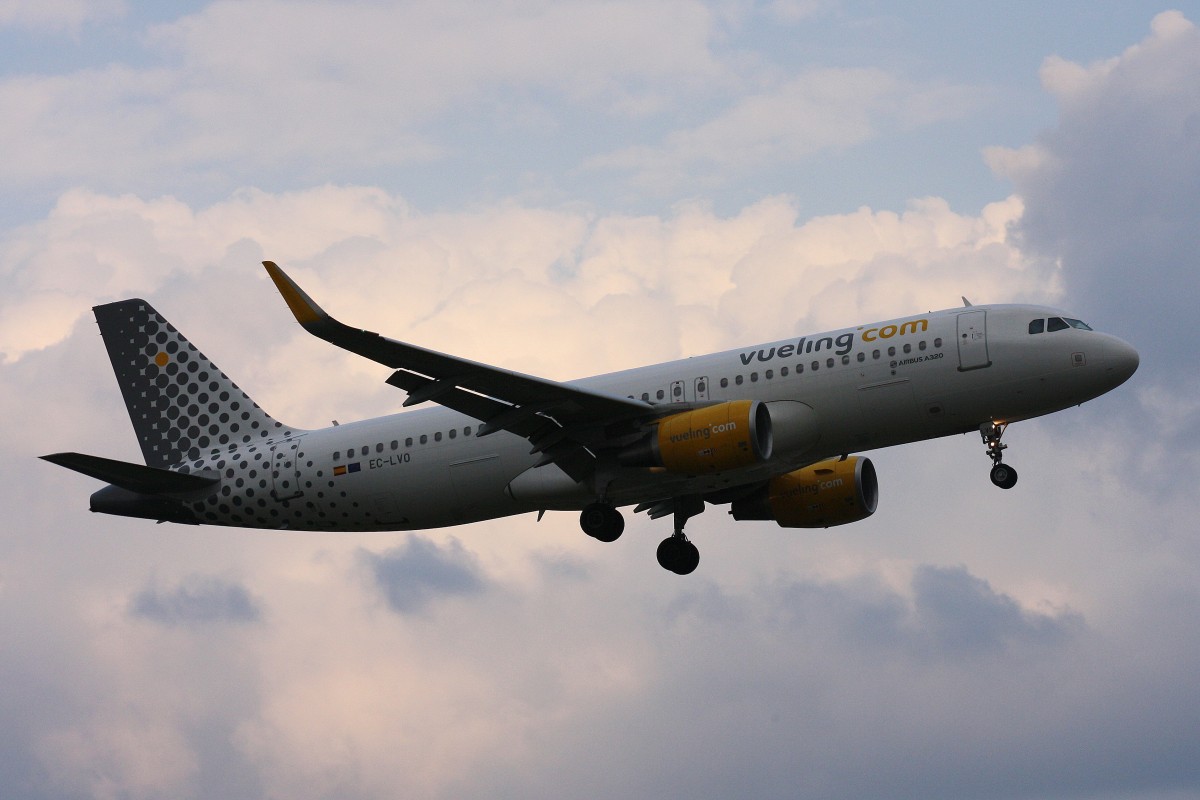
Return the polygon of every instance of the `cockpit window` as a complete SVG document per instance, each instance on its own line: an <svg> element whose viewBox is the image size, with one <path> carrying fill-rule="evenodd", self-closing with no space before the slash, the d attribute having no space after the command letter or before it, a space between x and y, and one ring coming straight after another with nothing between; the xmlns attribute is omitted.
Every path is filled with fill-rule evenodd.
<svg viewBox="0 0 1200 800"><path fill-rule="evenodd" d="M1047 332L1053 332L1067 329L1069 327L1068 323L1061 318L1057 317L1053 317L1048 320Z"/></svg>
<svg viewBox="0 0 1200 800"><path fill-rule="evenodd" d="M1074 328L1089 331L1093 330L1090 326L1078 319L1064 318L1065 322Z"/></svg>
<svg viewBox="0 0 1200 800"><path fill-rule="evenodd" d="M1045 327L1045 319L1035 319L1030 322L1028 329L1029 334L1038 334L1043 332Z"/></svg>

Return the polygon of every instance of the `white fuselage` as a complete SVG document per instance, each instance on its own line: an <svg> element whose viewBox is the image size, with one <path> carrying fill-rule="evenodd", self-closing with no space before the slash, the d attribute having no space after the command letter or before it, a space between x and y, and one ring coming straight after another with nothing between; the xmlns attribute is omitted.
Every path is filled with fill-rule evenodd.
<svg viewBox="0 0 1200 800"><path fill-rule="evenodd" d="M743 399L808 406L819 422L819 438L790 442L786 428L780 431L772 458L756 466L703 476L672 474L662 470L605 465L589 485L574 483L553 463L540 468L527 440L503 431L478 437L479 421L443 408L422 409L318 430L303 431L188 462L186 470L220 472L220 492L195 504L198 519L209 524L320 530L407 530L451 525L544 509L578 509L602 495L615 505L650 502L683 494L703 494L757 481L824 458L974 430L990 421L1010 422L1053 412L1098 396L1124 381L1137 365L1132 347L1112 336L1078 328L1030 334L1032 319L1062 316L1062 311L1032 306L976 306L926 314L588 378L570 384L679 408Z"/></svg>

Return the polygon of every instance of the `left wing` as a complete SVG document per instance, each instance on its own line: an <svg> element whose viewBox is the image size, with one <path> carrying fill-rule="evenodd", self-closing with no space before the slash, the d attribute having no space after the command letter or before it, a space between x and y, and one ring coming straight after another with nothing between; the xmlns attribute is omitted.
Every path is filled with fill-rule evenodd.
<svg viewBox="0 0 1200 800"><path fill-rule="evenodd" d="M325 312L274 262L265 261L264 266L299 323L313 335L396 370L386 382L408 392L404 407L432 400L483 422L476 435L485 436L503 429L530 440L533 453L543 453L540 465L554 462L576 481L587 477L593 469L596 455L589 445L604 440L604 427L658 417L664 410L646 402L560 383L433 351L345 325Z"/></svg>

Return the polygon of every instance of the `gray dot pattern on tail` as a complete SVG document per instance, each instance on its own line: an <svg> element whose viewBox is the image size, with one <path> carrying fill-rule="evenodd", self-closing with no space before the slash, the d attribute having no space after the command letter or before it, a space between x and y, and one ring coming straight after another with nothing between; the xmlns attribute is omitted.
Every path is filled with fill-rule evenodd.
<svg viewBox="0 0 1200 800"><path fill-rule="evenodd" d="M198 519L206 524L323 530L378 529L369 511L361 519L349 512L359 504L334 491L335 484L304 446L307 432L290 427L272 418L145 300L132 299L93 308L147 465L181 471L219 474L221 484L207 496L185 500Z"/></svg>
<svg viewBox="0 0 1200 800"><path fill-rule="evenodd" d="M95 311L147 463L152 466L171 467L232 446L276 438L285 438L292 433L271 417L145 301L131 300L98 307Z"/></svg>

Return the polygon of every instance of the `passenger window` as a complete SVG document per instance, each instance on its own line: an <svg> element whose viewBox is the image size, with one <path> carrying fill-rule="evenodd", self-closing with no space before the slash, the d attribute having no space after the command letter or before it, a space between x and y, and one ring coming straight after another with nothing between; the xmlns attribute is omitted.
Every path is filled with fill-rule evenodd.
<svg viewBox="0 0 1200 800"><path fill-rule="evenodd" d="M376 444L376 452L378 453L382 453L384 448L384 446L382 442Z"/></svg>
<svg viewBox="0 0 1200 800"><path fill-rule="evenodd" d="M419 437L419 441L421 445L423 445L427 444L428 440L428 436L424 434L423 434Z"/></svg>
<svg viewBox="0 0 1200 800"><path fill-rule="evenodd" d="M943 343L941 338L939 337L938 337L934 339L934 347L937 348L941 348Z"/></svg>
<svg viewBox="0 0 1200 800"><path fill-rule="evenodd" d="M828 358L826 362L827 369L828 368L832 368L835 364L835 360L832 358Z"/></svg>
<svg viewBox="0 0 1200 800"><path fill-rule="evenodd" d="M789 373L789 368L785 366L780 368L780 373L781 377L787 377Z"/></svg>
<svg viewBox="0 0 1200 800"><path fill-rule="evenodd" d="M470 436L472 432L472 430L471 426L466 426L463 430L463 435L466 436Z"/></svg>
<svg viewBox="0 0 1200 800"><path fill-rule="evenodd" d="M457 430L455 429L450 429L448 433L449 438L451 439L455 439L457 435Z"/></svg>
<svg viewBox="0 0 1200 800"><path fill-rule="evenodd" d="M664 390L660 389L656 391L656 398L661 401L665 398L665 394Z"/></svg>
<svg viewBox="0 0 1200 800"><path fill-rule="evenodd" d="M336 462L340 460L341 455L340 451L335 451L332 456L332 460Z"/></svg>
<svg viewBox="0 0 1200 800"><path fill-rule="evenodd" d="M758 374L757 372L753 372L750 374L750 378L751 382L757 382L758 380Z"/></svg>
<svg viewBox="0 0 1200 800"><path fill-rule="evenodd" d="M894 346L889 346L888 349L888 353L889 357L894 357L896 354L896 350Z"/></svg>
<svg viewBox="0 0 1200 800"><path fill-rule="evenodd" d="M398 440L392 440L390 443L390 449L394 451L398 449L399 445L399 444Z"/></svg>
<svg viewBox="0 0 1200 800"><path fill-rule="evenodd" d="M848 355L843 355L841 359L843 365L849 365L850 363L850 359Z"/></svg>
<svg viewBox="0 0 1200 800"><path fill-rule="evenodd" d="M642 392L642 400L645 402L649 402L650 397L648 392L644 392L643 394Z"/></svg>
<svg viewBox="0 0 1200 800"><path fill-rule="evenodd" d="M865 361L865 353L860 351L857 355L857 360L860 364L861 363Z"/></svg>
<svg viewBox="0 0 1200 800"><path fill-rule="evenodd" d="M1054 317L1048 320L1047 329L1048 332L1054 332L1067 329L1069 326L1062 318Z"/></svg>
<svg viewBox="0 0 1200 800"><path fill-rule="evenodd" d="M413 438L411 437L407 437L405 441L405 446L406 448L414 446L413 445Z"/></svg>
<svg viewBox="0 0 1200 800"><path fill-rule="evenodd" d="M723 388L727 388L729 384L728 378L722 378L720 381L720 387Z"/></svg>
<svg viewBox="0 0 1200 800"><path fill-rule="evenodd" d="M819 370L819 361L814 360L811 364L811 368L814 372L815 371Z"/></svg>
<svg viewBox="0 0 1200 800"><path fill-rule="evenodd" d="M796 372L798 375L803 373L804 371L804 367L803 363L798 363L796 366Z"/></svg>
<svg viewBox="0 0 1200 800"><path fill-rule="evenodd" d="M773 377L773 374L774 376L773 370L767 370L765 373L765 378L770 381Z"/></svg>
<svg viewBox="0 0 1200 800"><path fill-rule="evenodd" d="M918 347L919 350L922 351L926 350L927 344L924 340L923 340L919 342Z"/></svg>
<svg viewBox="0 0 1200 800"><path fill-rule="evenodd" d="M440 432L435 432L434 437L435 442L440 442L442 439L442 433Z"/></svg>
<svg viewBox="0 0 1200 800"><path fill-rule="evenodd" d="M742 375L738 375L736 376L735 377L735 384L739 386L743 384L744 380Z"/></svg>
<svg viewBox="0 0 1200 800"><path fill-rule="evenodd" d="M361 449L361 453L364 457L368 455L370 451L369 446L363 446Z"/></svg>
<svg viewBox="0 0 1200 800"><path fill-rule="evenodd" d="M872 351L872 358L876 360L877 360L881 357L881 353L880 350L876 349Z"/></svg>
<svg viewBox="0 0 1200 800"><path fill-rule="evenodd" d="M1029 323L1028 330L1029 334L1039 334L1045 331L1045 319L1035 319Z"/></svg>
<svg viewBox="0 0 1200 800"><path fill-rule="evenodd" d="M907 343L903 345L903 351L906 355L907 354L911 353L911 344Z"/></svg>

